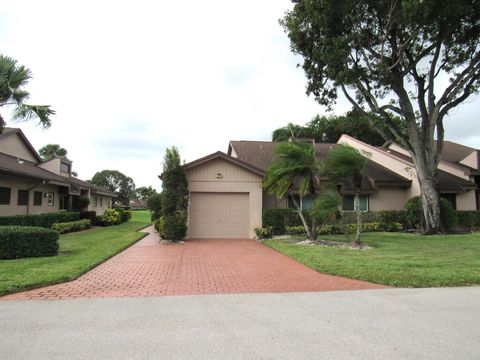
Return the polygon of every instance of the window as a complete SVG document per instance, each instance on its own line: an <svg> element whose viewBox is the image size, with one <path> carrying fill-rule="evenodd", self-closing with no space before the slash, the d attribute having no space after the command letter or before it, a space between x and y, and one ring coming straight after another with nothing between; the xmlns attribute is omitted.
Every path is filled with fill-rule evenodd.
<svg viewBox="0 0 480 360"><path fill-rule="evenodd" d="M291 195L287 197L287 204L288 208L296 209L295 203L292 198L293 198L294 196L295 200L302 210L309 210L312 208L313 202L313 196L311 195L307 195L305 196L300 198L300 196L298 195Z"/></svg>
<svg viewBox="0 0 480 360"><path fill-rule="evenodd" d="M455 211L456 209L456 194L454 193L442 193L444 194L440 194L440 197L448 201L452 206Z"/></svg>
<svg viewBox="0 0 480 360"><path fill-rule="evenodd" d="M36 206L42 206L42 201L43 193L39 191L34 191L34 196L33 205Z"/></svg>
<svg viewBox="0 0 480 360"><path fill-rule="evenodd" d="M103 197L100 197L100 199L99 206L102 207L103 205Z"/></svg>
<svg viewBox="0 0 480 360"><path fill-rule="evenodd" d="M11 190L10 188L2 187L0 187L0 205L8 205L10 204Z"/></svg>
<svg viewBox="0 0 480 360"><path fill-rule="evenodd" d="M94 206L97 207L98 203L98 199L96 196L94 199Z"/></svg>
<svg viewBox="0 0 480 360"><path fill-rule="evenodd" d="M352 195L344 195L343 197L342 206L342 210L345 211L355 211L355 206L354 196ZM360 211L368 211L368 195L360 195Z"/></svg>
<svg viewBox="0 0 480 360"><path fill-rule="evenodd" d="M48 206L54 206L54 194L53 192L49 192L47 195L47 202Z"/></svg>
<svg viewBox="0 0 480 360"><path fill-rule="evenodd" d="M66 163L61 162L60 165L60 171L66 173L70 173L70 165Z"/></svg>
<svg viewBox="0 0 480 360"><path fill-rule="evenodd" d="M17 205L22 206L27 206L28 204L29 193L28 190L18 190L18 192Z"/></svg>

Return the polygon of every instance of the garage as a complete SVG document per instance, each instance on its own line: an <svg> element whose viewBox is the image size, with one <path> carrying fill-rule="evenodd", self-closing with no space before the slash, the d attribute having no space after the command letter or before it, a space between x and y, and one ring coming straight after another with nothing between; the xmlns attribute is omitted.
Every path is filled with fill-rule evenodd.
<svg viewBox="0 0 480 360"><path fill-rule="evenodd" d="M189 234L190 238L249 238L249 198L248 193L210 193L194 192L190 194L190 213Z"/></svg>
<svg viewBox="0 0 480 360"><path fill-rule="evenodd" d="M219 238L242 239L255 237L254 228L262 226L262 185L263 171L221 152L217 152L194 161L185 165L190 195L189 201L188 224L188 238Z"/></svg>

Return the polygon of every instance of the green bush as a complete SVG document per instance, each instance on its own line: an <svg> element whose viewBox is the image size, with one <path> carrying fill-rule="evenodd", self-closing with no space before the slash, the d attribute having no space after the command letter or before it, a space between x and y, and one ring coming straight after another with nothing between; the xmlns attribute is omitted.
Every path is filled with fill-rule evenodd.
<svg viewBox="0 0 480 360"><path fill-rule="evenodd" d="M58 250L58 244L59 234L53 230L40 227L22 226L0 226L0 259L12 259L29 257L52 256L57 254Z"/></svg>
<svg viewBox="0 0 480 360"><path fill-rule="evenodd" d="M273 228L272 226L268 226L266 227L258 227L254 229L256 235L258 239L263 239L272 238Z"/></svg>
<svg viewBox="0 0 480 360"><path fill-rule="evenodd" d="M471 231L475 231L480 229L480 211L456 211L456 212L458 219L458 226L466 228Z"/></svg>
<svg viewBox="0 0 480 360"><path fill-rule="evenodd" d="M51 229L61 234L78 231L84 230L89 228L92 222L88 219L83 219L77 221L61 223L56 223L52 225Z"/></svg>
<svg viewBox="0 0 480 360"><path fill-rule="evenodd" d="M160 237L163 238L164 238L165 234L165 220L163 216L156 220L155 223L155 228L158 232Z"/></svg>
<svg viewBox="0 0 480 360"><path fill-rule="evenodd" d="M75 221L80 219L80 214L77 212L69 212L63 211L61 212L47 213L43 214L23 215L8 216L0 217L0 226L31 226L49 228L55 223Z"/></svg>
<svg viewBox="0 0 480 360"><path fill-rule="evenodd" d="M453 232L456 228L458 224L458 216L450 202L445 199L441 198L440 199L440 211L441 221L445 231L449 232Z"/></svg>
<svg viewBox="0 0 480 360"><path fill-rule="evenodd" d="M317 235L327 235L352 234L356 232L356 224L327 224L316 227ZM375 222L371 223L361 223L361 232L376 232L380 231L391 232L395 232L402 231L404 228L402 224L394 222ZM306 236L305 230L303 226L297 226L293 227L287 227L286 230L288 235L297 236Z"/></svg>
<svg viewBox="0 0 480 360"><path fill-rule="evenodd" d="M95 211L86 211L80 213L80 219L89 219L91 223L92 227L93 226L99 225L99 219L98 219Z"/></svg>
<svg viewBox="0 0 480 360"><path fill-rule="evenodd" d="M172 214L167 214L161 217L164 219L163 236L161 232L160 235L162 238L175 241L184 238L187 232L187 217L185 212L181 211L177 211Z"/></svg>
<svg viewBox="0 0 480 360"><path fill-rule="evenodd" d="M103 215L97 217L101 226L108 226L117 225L121 223L121 216L120 212L115 210L116 209L106 209Z"/></svg>
<svg viewBox="0 0 480 360"><path fill-rule="evenodd" d="M401 223L404 228L408 226L406 215L406 211L404 210L390 210L388 211L380 211L378 214L378 219L374 221L377 221L383 223ZM366 222L371 222L369 221L363 220Z"/></svg>
<svg viewBox="0 0 480 360"><path fill-rule="evenodd" d="M124 208L119 207L113 209L120 214L120 222L122 223L127 222L131 219L132 215L132 212L133 211L124 209Z"/></svg>
<svg viewBox="0 0 480 360"><path fill-rule="evenodd" d="M418 195L409 199L405 202L406 220L409 227L416 229L420 229L424 227L423 209L421 199Z"/></svg>

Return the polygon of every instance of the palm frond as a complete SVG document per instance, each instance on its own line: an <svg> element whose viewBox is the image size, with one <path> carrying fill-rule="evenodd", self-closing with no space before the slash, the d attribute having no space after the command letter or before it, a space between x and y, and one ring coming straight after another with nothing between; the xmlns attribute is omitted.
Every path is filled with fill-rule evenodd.
<svg viewBox="0 0 480 360"><path fill-rule="evenodd" d="M51 123L51 116L55 115L55 111L50 108L50 106L44 105L35 105L19 104L15 110L13 115L13 119L17 121L26 121L34 119L38 119L40 125L46 128L50 127Z"/></svg>

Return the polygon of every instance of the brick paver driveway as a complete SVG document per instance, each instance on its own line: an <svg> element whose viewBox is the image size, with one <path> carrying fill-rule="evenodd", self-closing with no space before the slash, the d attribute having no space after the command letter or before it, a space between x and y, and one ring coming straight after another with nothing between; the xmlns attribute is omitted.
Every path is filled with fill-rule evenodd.
<svg viewBox="0 0 480 360"><path fill-rule="evenodd" d="M201 294L232 293L288 292L343 290L384 288L385 286L339 277L321 274L289 258L266 246L252 240L234 240L230 239L220 240L188 240L184 244L162 245L158 243L158 235L153 232L152 228L148 228L149 235L137 243L74 281L5 296L1 300L38 299L56 299L90 297L150 296Z"/></svg>

